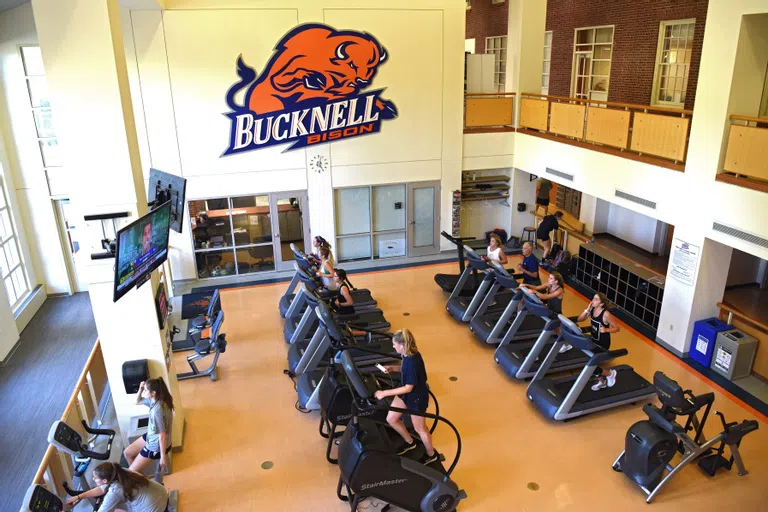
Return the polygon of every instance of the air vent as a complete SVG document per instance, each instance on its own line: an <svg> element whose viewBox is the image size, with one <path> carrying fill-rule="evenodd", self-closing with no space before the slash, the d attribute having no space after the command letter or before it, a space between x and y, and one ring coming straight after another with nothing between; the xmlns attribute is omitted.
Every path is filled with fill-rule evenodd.
<svg viewBox="0 0 768 512"><path fill-rule="evenodd" d="M645 199L616 189L615 192L615 196L641 205L655 210L657 206L656 202Z"/></svg>
<svg viewBox="0 0 768 512"><path fill-rule="evenodd" d="M768 249L768 239L762 238L752 234L715 222L713 224L713 230L717 231L742 240Z"/></svg>
<svg viewBox="0 0 768 512"><path fill-rule="evenodd" d="M559 177L572 182L574 181L574 175L555 170L550 168L546 168L546 173L548 173Z"/></svg>

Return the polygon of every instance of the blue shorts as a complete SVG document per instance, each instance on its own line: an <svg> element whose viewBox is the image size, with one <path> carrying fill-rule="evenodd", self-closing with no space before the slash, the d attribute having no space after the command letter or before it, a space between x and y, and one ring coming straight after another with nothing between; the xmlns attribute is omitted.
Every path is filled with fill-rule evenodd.
<svg viewBox="0 0 768 512"><path fill-rule="evenodd" d="M156 452L148 449L145 444L145 447L141 449L140 455L143 457L154 460L159 460L161 457L161 453L158 451ZM147 438L146 432L142 437L146 444ZM166 449L166 453L168 453L171 447L170 446Z"/></svg>
<svg viewBox="0 0 768 512"><path fill-rule="evenodd" d="M427 394L421 395L416 395L413 393L408 393L403 397L405 405L409 409L414 410L420 412L426 412L429 401L429 398Z"/></svg>

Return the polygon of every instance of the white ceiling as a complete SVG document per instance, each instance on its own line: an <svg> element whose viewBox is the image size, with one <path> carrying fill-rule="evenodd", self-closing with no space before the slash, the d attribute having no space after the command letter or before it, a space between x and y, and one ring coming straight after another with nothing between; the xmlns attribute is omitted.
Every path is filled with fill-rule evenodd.
<svg viewBox="0 0 768 512"><path fill-rule="evenodd" d="M0 11L4 11L21 5L29 1L30 0L0 0Z"/></svg>

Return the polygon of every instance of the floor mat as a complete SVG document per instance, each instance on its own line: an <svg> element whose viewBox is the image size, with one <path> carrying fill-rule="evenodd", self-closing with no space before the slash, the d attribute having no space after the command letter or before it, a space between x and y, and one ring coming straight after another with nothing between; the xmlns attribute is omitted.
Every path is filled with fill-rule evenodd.
<svg viewBox="0 0 768 512"><path fill-rule="evenodd" d="M191 293L182 296L182 313L181 315L182 319L191 319L206 313L213 292L203 292L201 293Z"/></svg>

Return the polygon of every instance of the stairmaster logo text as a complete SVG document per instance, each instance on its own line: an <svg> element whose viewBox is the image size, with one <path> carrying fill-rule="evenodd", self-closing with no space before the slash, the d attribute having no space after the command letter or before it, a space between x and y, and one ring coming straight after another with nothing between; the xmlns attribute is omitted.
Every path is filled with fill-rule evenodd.
<svg viewBox="0 0 768 512"><path fill-rule="evenodd" d="M409 479L394 479L392 480L384 480L368 484L363 484L361 487L361 491L363 490L380 487L400 484L405 482Z"/></svg>
<svg viewBox="0 0 768 512"><path fill-rule="evenodd" d="M379 67L388 61L388 53L378 40L368 33L346 30L340 31L323 24L305 24L295 28L279 41L272 56L259 76L254 69L245 64L242 55L237 59L237 73L240 80L227 91L226 100L231 112L225 114L231 121L229 146L222 156L250 151L280 144L294 143L285 151L380 132L382 120L397 118L398 113L394 103L381 98L383 89L366 91L372 84ZM245 88L243 103L239 105L235 97Z"/></svg>

